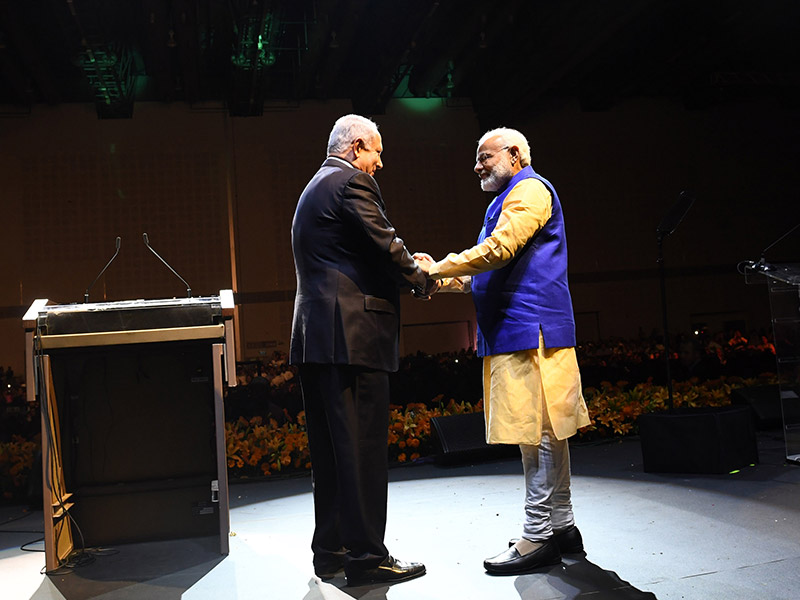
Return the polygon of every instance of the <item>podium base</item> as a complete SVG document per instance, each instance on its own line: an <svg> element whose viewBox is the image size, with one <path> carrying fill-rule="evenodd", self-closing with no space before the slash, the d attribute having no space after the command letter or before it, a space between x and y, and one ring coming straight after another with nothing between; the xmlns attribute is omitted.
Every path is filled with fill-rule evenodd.
<svg viewBox="0 0 800 600"><path fill-rule="evenodd" d="M701 473L716 474L729 472L758 462L758 454L754 427L750 408L746 406L727 406L721 407L683 408L668 412L652 413L641 415L638 421L644 467L644 472Z"/></svg>

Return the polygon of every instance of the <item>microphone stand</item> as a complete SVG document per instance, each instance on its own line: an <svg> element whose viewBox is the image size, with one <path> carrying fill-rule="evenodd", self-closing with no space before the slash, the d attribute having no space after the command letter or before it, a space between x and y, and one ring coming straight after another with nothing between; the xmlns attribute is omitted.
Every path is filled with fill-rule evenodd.
<svg viewBox="0 0 800 600"><path fill-rule="evenodd" d="M88 303L89 297L89 291L93 286L99 279L107 269L117 256L120 250L121 244L121 237L117 236L115 241L116 249L115 253L108 262L103 268L95 279L86 289L84 296L84 303Z"/></svg>
<svg viewBox="0 0 800 600"><path fill-rule="evenodd" d="M674 400L673 385L671 373L669 335L665 272L663 252L663 240L675 230L693 204L695 199L685 191L681 191L677 202L664 217L657 228L657 237L658 253L657 262L659 266L659 271L664 337L664 347L666 366L666 374L668 394L668 408L671 413L674 409Z"/></svg>
<svg viewBox="0 0 800 600"><path fill-rule="evenodd" d="M658 254L657 261L659 269L660 290L662 309L662 317L664 336L664 350L666 358L665 364L668 395L668 408L671 413L674 407L673 392L673 385L671 373L669 335L665 272L663 253L663 241L667 234L659 232L657 236Z"/></svg>
<svg viewBox="0 0 800 600"><path fill-rule="evenodd" d="M168 264L166 260L159 255L151 246L149 242L148 234L146 232L142 234L144 243L147 247L185 286L186 286L187 294L188 298L192 298L192 292L190 287L188 283Z"/></svg>

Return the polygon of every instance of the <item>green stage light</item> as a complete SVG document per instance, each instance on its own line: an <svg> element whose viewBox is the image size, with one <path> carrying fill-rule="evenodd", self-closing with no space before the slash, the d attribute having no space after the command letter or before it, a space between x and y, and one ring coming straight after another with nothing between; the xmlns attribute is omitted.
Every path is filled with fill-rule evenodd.
<svg viewBox="0 0 800 600"><path fill-rule="evenodd" d="M441 98L400 98L394 100L397 102L404 108L411 112L420 113L431 113L441 109L443 106L443 102Z"/></svg>

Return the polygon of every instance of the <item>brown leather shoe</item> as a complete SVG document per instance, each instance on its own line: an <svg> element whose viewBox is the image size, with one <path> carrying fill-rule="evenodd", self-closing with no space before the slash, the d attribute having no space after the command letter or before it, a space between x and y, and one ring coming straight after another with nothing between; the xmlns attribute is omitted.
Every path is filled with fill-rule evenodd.
<svg viewBox="0 0 800 600"><path fill-rule="evenodd" d="M374 568L350 573L346 574L348 586L356 586L375 583L386 583L390 584L409 580L423 575L427 572L424 564L415 562L406 562L398 560L389 555L381 564Z"/></svg>

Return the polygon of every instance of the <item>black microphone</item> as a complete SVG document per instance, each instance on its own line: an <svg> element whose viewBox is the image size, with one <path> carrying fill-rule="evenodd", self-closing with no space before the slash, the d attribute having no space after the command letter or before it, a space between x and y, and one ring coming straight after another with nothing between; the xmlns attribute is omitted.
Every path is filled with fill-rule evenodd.
<svg viewBox="0 0 800 600"><path fill-rule="evenodd" d="M755 262L753 268L757 268L761 270L772 270L775 268L765 261L765 253L780 242L790 234L800 227L800 223L798 223L790 229L776 240L768 246L761 252L760 259L756 264Z"/></svg>
<svg viewBox="0 0 800 600"><path fill-rule="evenodd" d="M769 245L761 252L759 261L742 261L737 266L737 271L740 273L745 274L747 268L757 271L762 271L762 272L775 270L774 266L766 262L765 253L793 232L800 227L800 223L798 223Z"/></svg>
<svg viewBox="0 0 800 600"><path fill-rule="evenodd" d="M88 303L89 296L89 292L91 288L99 279L117 256L119 252L121 245L121 237L117 236L115 244L116 244L116 250L113 256L103 268L95 279L86 289L84 296L84 302Z"/></svg>
<svg viewBox="0 0 800 600"><path fill-rule="evenodd" d="M149 241L148 234L143 232L143 239L145 244L150 251L177 277L181 280L184 285L186 285L188 297L191 298L192 296L191 289L188 284L167 262L150 246Z"/></svg>
<svg viewBox="0 0 800 600"><path fill-rule="evenodd" d="M686 191L681 191L677 202L664 217L656 229L660 237L664 237L673 233L694 203L694 198L692 194Z"/></svg>

